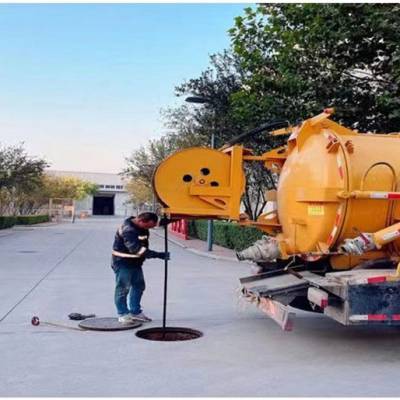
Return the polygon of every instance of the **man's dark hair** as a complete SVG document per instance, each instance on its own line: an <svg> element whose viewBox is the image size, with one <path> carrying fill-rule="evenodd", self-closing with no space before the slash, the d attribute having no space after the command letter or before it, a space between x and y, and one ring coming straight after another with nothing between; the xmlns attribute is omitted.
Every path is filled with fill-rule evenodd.
<svg viewBox="0 0 400 400"><path fill-rule="evenodd" d="M158 217L156 213L150 212L143 212L137 216L137 218L144 222L148 222L152 221L156 223L158 222Z"/></svg>

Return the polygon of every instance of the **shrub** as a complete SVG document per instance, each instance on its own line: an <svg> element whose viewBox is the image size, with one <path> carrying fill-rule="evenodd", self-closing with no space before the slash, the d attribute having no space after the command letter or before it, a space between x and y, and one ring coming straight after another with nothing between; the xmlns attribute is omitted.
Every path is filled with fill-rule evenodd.
<svg viewBox="0 0 400 400"><path fill-rule="evenodd" d="M253 227L245 227L234 223L219 221L214 221L214 238L213 242L224 247L239 251L248 247L263 236L264 233ZM207 240L207 220L195 220L193 221L189 221L189 234L191 237L198 238L202 240Z"/></svg>
<svg viewBox="0 0 400 400"><path fill-rule="evenodd" d="M41 223L50 221L49 220L49 216L47 215L30 215L26 216L19 216L15 217L16 219L16 224L19 225L29 225Z"/></svg>
<svg viewBox="0 0 400 400"><path fill-rule="evenodd" d="M16 217L12 216L0 216L0 229L4 229L9 228L15 225L16 223Z"/></svg>

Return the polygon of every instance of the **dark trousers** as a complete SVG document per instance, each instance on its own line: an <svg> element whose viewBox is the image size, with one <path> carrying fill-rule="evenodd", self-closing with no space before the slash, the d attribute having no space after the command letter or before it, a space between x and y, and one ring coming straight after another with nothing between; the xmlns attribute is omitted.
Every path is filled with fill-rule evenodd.
<svg viewBox="0 0 400 400"><path fill-rule="evenodd" d="M129 313L138 314L142 312L141 306L140 302L141 302L142 295L145 289L145 282L142 267L140 266L113 265L113 269L115 273L116 280L115 295L115 304L119 315L124 315Z"/></svg>

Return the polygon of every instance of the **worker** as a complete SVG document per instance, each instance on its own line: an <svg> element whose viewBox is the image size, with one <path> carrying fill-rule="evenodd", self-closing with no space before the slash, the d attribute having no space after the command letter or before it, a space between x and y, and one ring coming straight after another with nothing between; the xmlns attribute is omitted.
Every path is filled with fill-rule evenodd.
<svg viewBox="0 0 400 400"><path fill-rule="evenodd" d="M139 321L144 322L150 322L151 318L147 317L143 312L140 304L143 292L145 289L145 282L142 267L144 260L150 258L169 259L169 253L153 251L149 249L149 229L153 228L157 226L158 218L157 214L150 212L144 212L135 217L128 217L119 228L116 233L113 246L112 257L112 269L114 270L116 279L115 296L115 303L118 314L118 322L126 324Z"/></svg>

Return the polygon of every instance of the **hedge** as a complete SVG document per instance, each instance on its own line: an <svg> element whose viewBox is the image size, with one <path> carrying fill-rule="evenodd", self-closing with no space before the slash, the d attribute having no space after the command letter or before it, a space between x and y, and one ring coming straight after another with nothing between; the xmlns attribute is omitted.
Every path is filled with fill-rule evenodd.
<svg viewBox="0 0 400 400"><path fill-rule="evenodd" d="M9 228L15 225L29 225L47 222L50 220L48 215L30 215L26 216L0 216L0 229L4 229Z"/></svg>
<svg viewBox="0 0 400 400"><path fill-rule="evenodd" d="M257 240L261 239L263 232L253 227L246 227L233 223L218 221L214 221L213 238L214 243L221 246L239 251L251 246ZM207 240L207 220L195 220L193 221L189 221L189 236L203 240Z"/></svg>
<svg viewBox="0 0 400 400"><path fill-rule="evenodd" d="M47 222L49 221L49 216L47 215L29 215L27 216L17 216L16 219L16 225L29 225Z"/></svg>
<svg viewBox="0 0 400 400"><path fill-rule="evenodd" d="M4 229L9 228L15 225L16 223L16 217L12 216L0 216L0 229Z"/></svg>

